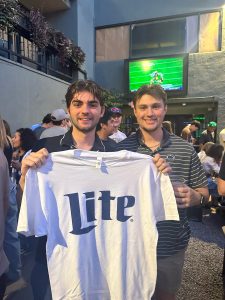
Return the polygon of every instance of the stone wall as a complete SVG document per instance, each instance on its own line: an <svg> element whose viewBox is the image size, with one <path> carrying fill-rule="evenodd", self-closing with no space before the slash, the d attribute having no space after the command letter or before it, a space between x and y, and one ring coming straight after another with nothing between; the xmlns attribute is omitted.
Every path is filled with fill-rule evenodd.
<svg viewBox="0 0 225 300"><path fill-rule="evenodd" d="M218 123L218 132L223 128L225 128L225 51L217 51L219 52L206 53L189 54L188 79L188 97L203 97L214 96L218 103L218 115L217 119Z"/></svg>

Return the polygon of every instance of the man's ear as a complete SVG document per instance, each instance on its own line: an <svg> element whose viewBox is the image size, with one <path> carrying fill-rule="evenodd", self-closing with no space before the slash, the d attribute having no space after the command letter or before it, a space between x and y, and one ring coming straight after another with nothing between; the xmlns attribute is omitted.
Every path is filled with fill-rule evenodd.
<svg viewBox="0 0 225 300"><path fill-rule="evenodd" d="M134 106L133 107L133 112L136 118L136 110Z"/></svg>
<svg viewBox="0 0 225 300"><path fill-rule="evenodd" d="M104 115L105 111L105 106L101 106L101 117Z"/></svg>
<svg viewBox="0 0 225 300"><path fill-rule="evenodd" d="M169 106L165 105L165 112L167 112L168 107Z"/></svg>

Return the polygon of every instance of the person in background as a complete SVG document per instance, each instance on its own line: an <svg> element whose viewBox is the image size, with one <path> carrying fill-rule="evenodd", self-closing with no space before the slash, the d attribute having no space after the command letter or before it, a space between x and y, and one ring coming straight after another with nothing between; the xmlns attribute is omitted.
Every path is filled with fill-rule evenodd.
<svg viewBox="0 0 225 300"><path fill-rule="evenodd" d="M203 145L208 142L215 142L215 132L217 125L217 123L213 121L212 121L207 124L207 129L202 132L200 136L199 141L200 150L201 150Z"/></svg>
<svg viewBox="0 0 225 300"><path fill-rule="evenodd" d="M4 299L3 298L5 292L7 280L6 274L8 270L9 263L3 247L5 230L5 221L7 213L8 203L8 199L9 187L8 183L9 177L7 160L1 148L0 150L0 299Z"/></svg>
<svg viewBox="0 0 225 300"><path fill-rule="evenodd" d="M170 121L163 121L162 123L162 127L166 129L170 134L174 134L173 133L172 125Z"/></svg>
<svg viewBox="0 0 225 300"><path fill-rule="evenodd" d="M55 109L51 114L52 125L51 127L44 130L40 136L40 139L57 136L64 134L68 131L67 122L66 120L69 119L69 115L66 113L65 113L64 109Z"/></svg>
<svg viewBox="0 0 225 300"><path fill-rule="evenodd" d="M6 135L11 138L12 137L11 130L9 124L6 120L3 119L4 127L5 127Z"/></svg>
<svg viewBox="0 0 225 300"><path fill-rule="evenodd" d="M208 201L208 196L207 181L199 159L192 145L174 134L170 134L161 126L167 110L167 94L160 85L144 85L137 90L134 100L134 113L140 128L137 132L118 144L117 150L127 150L144 154L154 157L159 154L163 158L167 160L172 168L171 176L184 180L185 183L181 183L174 186L174 191L177 202L178 210L180 217L180 221L162 221L157 223L157 227L159 235L157 250L157 280L154 300L175 300L177 292L180 286L181 282L185 253L190 236L190 230L186 213L188 207L199 205Z"/></svg>
<svg viewBox="0 0 225 300"><path fill-rule="evenodd" d="M195 138L193 137L193 133L200 129L200 122L195 120L194 119L191 123L184 127L181 133L181 137L188 142L194 144L195 142Z"/></svg>
<svg viewBox="0 0 225 300"><path fill-rule="evenodd" d="M221 130L219 134L219 141L220 143L224 148L225 151L225 128Z"/></svg>
<svg viewBox="0 0 225 300"><path fill-rule="evenodd" d="M40 140L40 137L43 131L48 128L51 128L53 125L51 117L51 114L49 113L46 115L45 115L42 121L42 122L41 126L38 127L33 130L33 131L35 134L38 140L39 138Z"/></svg>
<svg viewBox="0 0 225 300"><path fill-rule="evenodd" d="M115 130L113 117L111 112L106 110L103 116L104 117L101 117L98 124L97 123L96 131L100 139L106 143L108 143L113 150L117 144L113 139L109 138L109 136L113 134Z"/></svg>
<svg viewBox="0 0 225 300"><path fill-rule="evenodd" d="M1 119L1 116L0 118L0 137L1 143L0 148L3 149L4 155L6 156L8 164L9 170L10 173L11 160L12 162L13 147L12 142L10 129L9 125L6 121Z"/></svg>
<svg viewBox="0 0 225 300"><path fill-rule="evenodd" d="M201 161L202 165L207 177L208 183L209 194L213 197L214 197L212 200L213 204L218 204L218 202L216 198L219 196L217 188L217 184L216 179L218 176L220 171L223 154L224 149L222 145L218 144L212 144L212 145L208 147L205 151L206 155Z"/></svg>
<svg viewBox="0 0 225 300"><path fill-rule="evenodd" d="M7 279L7 283L12 282L18 280L21 276L21 267L20 248L20 244L18 234L16 231L17 227L18 208L16 198L16 184L14 183L8 177L9 185L8 183L9 192L8 190L9 196L8 208L5 223L5 229L4 250L9 261L9 267L8 271L6 275ZM0 149L3 150L8 162L8 167L10 171L13 149L10 137L8 136L5 128L5 124L7 124L8 133L10 133L10 128L7 122L2 121L0 116Z"/></svg>
<svg viewBox="0 0 225 300"><path fill-rule="evenodd" d="M120 126L122 121L122 113L121 109L116 107L113 107L108 110L112 113L112 118L113 116L115 130L113 134L109 136L112 139L117 143L125 139L126 137L126 135L122 132L119 129Z"/></svg>
<svg viewBox="0 0 225 300"><path fill-rule="evenodd" d="M201 164L202 162L205 158L207 156L206 153L209 149L214 143L212 142L209 142L205 143L202 147L201 151L198 153L198 157L199 157Z"/></svg>
<svg viewBox="0 0 225 300"><path fill-rule="evenodd" d="M224 154L222 161L221 167L219 172L219 176L217 182L218 187L218 191L221 196L225 196L225 156Z"/></svg>
<svg viewBox="0 0 225 300"><path fill-rule="evenodd" d="M16 183L18 184L20 178L21 172L21 162L26 152L30 150L34 145L37 141L37 139L33 131L29 128L21 128L17 130L13 138L12 139L14 151L13 156L12 163L12 167L16 170L14 175Z"/></svg>

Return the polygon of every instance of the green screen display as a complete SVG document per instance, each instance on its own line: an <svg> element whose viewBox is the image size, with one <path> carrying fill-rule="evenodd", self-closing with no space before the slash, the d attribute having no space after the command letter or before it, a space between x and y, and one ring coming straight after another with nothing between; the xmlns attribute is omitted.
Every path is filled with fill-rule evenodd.
<svg viewBox="0 0 225 300"><path fill-rule="evenodd" d="M180 56L178 57L156 58L148 59L134 60L130 60L128 65L129 73L129 90L132 92L137 90L141 86L145 84L159 84L167 91L183 91L184 89L183 83L184 75L184 56Z"/></svg>

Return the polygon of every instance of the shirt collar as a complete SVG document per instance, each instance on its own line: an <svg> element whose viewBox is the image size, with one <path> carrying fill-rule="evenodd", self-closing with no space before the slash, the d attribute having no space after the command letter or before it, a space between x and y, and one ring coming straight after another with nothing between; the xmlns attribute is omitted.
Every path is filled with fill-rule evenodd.
<svg viewBox="0 0 225 300"><path fill-rule="evenodd" d="M64 134L60 141L60 145L68 149L76 149L76 145L74 144L74 140L72 134L72 129L70 129ZM104 143L101 141L97 134L95 135L95 139L93 147L92 146L91 151L97 151L104 152L106 151Z"/></svg>
<svg viewBox="0 0 225 300"><path fill-rule="evenodd" d="M155 154L161 151L162 149L167 147L171 142L170 138L171 134L164 128L162 128L163 132L163 137L159 147L154 151L153 151L145 145L142 139L142 134L140 129L137 130L137 141L140 146L147 148L154 154Z"/></svg>

